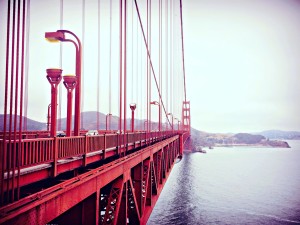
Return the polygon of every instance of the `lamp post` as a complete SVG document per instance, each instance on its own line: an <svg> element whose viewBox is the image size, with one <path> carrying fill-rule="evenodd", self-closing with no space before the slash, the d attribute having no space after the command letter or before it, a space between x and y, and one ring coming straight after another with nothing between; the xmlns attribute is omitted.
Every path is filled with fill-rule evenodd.
<svg viewBox="0 0 300 225"><path fill-rule="evenodd" d="M55 137L56 135L56 128L57 110L57 87L59 84L62 78L61 76L62 70L60 69L47 69L46 72L47 72L47 76L46 77L51 85L51 123L50 136ZM49 105L48 108L49 110Z"/></svg>
<svg viewBox="0 0 300 225"><path fill-rule="evenodd" d="M111 130L110 125L110 117L113 115L110 113L109 112L106 116L106 132L108 129L108 127L110 131ZM109 127L108 125L108 117L109 119Z"/></svg>
<svg viewBox="0 0 300 225"><path fill-rule="evenodd" d="M172 113L168 113L165 115L170 116L168 115L172 116L172 133L174 129L174 128L173 124L174 126L174 121L173 114Z"/></svg>
<svg viewBox="0 0 300 225"><path fill-rule="evenodd" d="M55 42L59 41L64 42L70 42L74 44L76 50L76 54L75 63L76 63L75 70L75 74L77 78L77 83L75 91L75 113L74 130L74 134L75 136L79 136L80 124L80 113L81 93L81 62L82 64L81 58L81 54L82 50L81 43L79 39L73 32L66 30L58 30L55 32L46 32L45 34L45 38L51 42ZM66 39L65 37L65 33L72 35L75 39L76 39L77 43L74 41L70 39Z"/></svg>
<svg viewBox="0 0 300 225"><path fill-rule="evenodd" d="M77 83L77 77L73 75L65 75L64 77L63 75L64 83L63 81L65 88L66 86L67 92L67 117L66 132L66 136L71 136L72 122L72 105L73 93L72 95L73 90L75 87Z"/></svg>
<svg viewBox="0 0 300 225"><path fill-rule="evenodd" d="M159 110L158 111L159 117L158 126L158 130L161 131L161 118L160 105L158 101L153 101L149 103L151 104L149 105L157 105Z"/></svg>
<svg viewBox="0 0 300 225"><path fill-rule="evenodd" d="M177 120L177 125L178 125L177 129L179 132L180 124L180 120L178 118L174 118L174 120Z"/></svg>
<svg viewBox="0 0 300 225"><path fill-rule="evenodd" d="M132 112L131 127L131 131L134 132L134 112L136 108L136 104L135 103L131 103L130 106L131 112Z"/></svg>

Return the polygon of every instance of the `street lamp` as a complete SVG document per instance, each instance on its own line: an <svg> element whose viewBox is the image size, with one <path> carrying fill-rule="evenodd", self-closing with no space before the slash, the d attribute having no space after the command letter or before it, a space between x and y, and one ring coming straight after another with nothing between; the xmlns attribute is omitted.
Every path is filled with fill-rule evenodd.
<svg viewBox="0 0 300 225"><path fill-rule="evenodd" d="M60 69L55 69L51 68L53 69L46 69L47 75L46 77L51 85L51 123L50 136L55 137L56 135L56 128L57 110L57 87L59 84L62 78L61 76L62 72L62 70ZM49 105L48 108L49 110Z"/></svg>
<svg viewBox="0 0 300 225"><path fill-rule="evenodd" d="M181 122L178 118L174 118L174 120L177 120L178 130L177 128L178 132L180 127L180 122Z"/></svg>
<svg viewBox="0 0 300 225"><path fill-rule="evenodd" d="M157 105L159 110L158 114L159 112L158 130L161 131L161 118L160 105L158 101L154 101L150 102L150 105Z"/></svg>
<svg viewBox="0 0 300 225"><path fill-rule="evenodd" d="M72 105L73 93L72 95L73 90L75 87L77 83L77 77L73 75L65 75L64 77L63 75L64 83L63 81L65 88L66 86L67 92L67 119L66 132L66 136L71 136L72 116Z"/></svg>
<svg viewBox="0 0 300 225"><path fill-rule="evenodd" d="M75 74L77 78L77 83L75 91L75 113L74 130L74 134L75 136L79 136L80 122L80 113L81 93L81 54L82 50L81 43L79 39L73 32L66 30L58 30L55 32L47 32L45 33L45 37L48 41L53 42L60 42L58 41L65 42L70 42L74 44L76 51L76 55L75 64L76 62L75 70ZM65 37L65 33L72 35L75 39L76 39L77 43L74 41L70 39L66 39Z"/></svg>
<svg viewBox="0 0 300 225"><path fill-rule="evenodd" d="M108 127L110 131L111 130L110 125L110 117L113 115L110 113L109 112L106 116L106 132L108 129ZM109 128L108 126L108 116L109 117Z"/></svg>
<svg viewBox="0 0 300 225"><path fill-rule="evenodd" d="M170 116L168 115L172 116L172 133L174 129L173 126L174 128L173 124L174 126L174 121L173 114L172 113L168 113L165 115Z"/></svg>
<svg viewBox="0 0 300 225"><path fill-rule="evenodd" d="M136 104L135 103L131 103L130 106L130 108L132 112L131 127L131 131L134 132L134 112L136 108Z"/></svg>

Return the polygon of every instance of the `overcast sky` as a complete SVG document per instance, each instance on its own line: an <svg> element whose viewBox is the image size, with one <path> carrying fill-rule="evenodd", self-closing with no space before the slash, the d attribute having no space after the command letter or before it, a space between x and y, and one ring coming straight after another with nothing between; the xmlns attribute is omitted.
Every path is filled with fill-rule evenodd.
<svg viewBox="0 0 300 225"><path fill-rule="evenodd" d="M191 102L191 112L192 126L197 129L210 132L252 132L270 129L295 130L300 130L300 108L298 103L300 95L300 0L183 0L183 13L187 92L187 97ZM29 82L29 89L30 93L28 114L30 118L42 121L46 120L47 107L50 100L50 86L45 77L45 68L59 67L59 46L44 41L44 32L58 30L60 25L59 14L60 1L43 1L31 0ZM97 1L88 0L86 4L86 18L85 53L84 68L85 77L84 86L85 93L84 110L96 110L96 80L95 76L97 69L97 46L92 38L98 34L95 25L97 21ZM106 114L109 110L108 98L109 46L109 6L108 1L101 1L101 63L102 67L100 91L101 106L100 111ZM129 10L130 24L134 28L128 41L140 46L138 50L132 49L136 54L129 57L129 70L133 70L133 74L141 74L145 69L145 63L140 58L145 52L140 31L137 27L136 13ZM81 24L82 6L82 0L70 1L64 0L64 19L63 28L72 30L82 38L82 28ZM114 82L112 94L112 113L118 115L118 86L116 81L118 77L118 26L114 25L112 29L112 78ZM74 73L74 47L64 43L63 64L64 74ZM178 11L179 1L173 1L174 13L174 28L172 32L174 36L174 53L180 52L176 40L179 34ZM144 94L139 90L134 91L128 87L128 103L133 102L144 104L141 99ZM166 106L176 117L180 117L180 104L167 102ZM174 98L181 97L182 89L177 89L180 79L174 78L174 87L169 87L172 91ZM173 68L173 76L177 77L181 75L180 59L175 58ZM3 92L5 58L1 57L0 62L1 78L1 97ZM156 72L158 69L157 42L153 41L153 59ZM133 77L128 76L129 86L142 84L144 78ZM5 22L6 1L0 0L1 20ZM5 35L0 36L0 50L3 56L5 52ZM117 1L113 1L112 15L118 15ZM142 118L146 113L137 107L138 118ZM1 34L6 34L6 27L2 24L0 28ZM62 118L65 114L65 102L62 102ZM113 16L112 24L116 24L118 20L117 16ZM153 119L157 121L155 109L152 109ZM141 14L145 16L145 11L141 3ZM157 19L153 17L153 27L156 27ZM157 93L153 92L153 100L158 99ZM3 98L1 98L1 109L3 113ZM157 34L153 31L153 39L157 38ZM157 9L153 9L153 15L157 14ZM155 7L157 1L153 1L153 7ZM62 95L66 96L62 87Z"/></svg>
<svg viewBox="0 0 300 225"><path fill-rule="evenodd" d="M300 1L296 0L226 0L222 1L214 0L200 0L198 1L183 1L184 7L184 23L188 95L191 101L192 119L192 126L206 131L225 132L258 131L268 129L300 130L300 109L299 104L300 90L299 86L300 82Z"/></svg>

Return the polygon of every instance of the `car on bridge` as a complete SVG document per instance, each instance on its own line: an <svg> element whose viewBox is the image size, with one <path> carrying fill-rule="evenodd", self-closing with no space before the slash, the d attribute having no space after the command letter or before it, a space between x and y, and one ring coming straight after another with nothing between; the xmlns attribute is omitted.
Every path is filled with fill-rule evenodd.
<svg viewBox="0 0 300 225"><path fill-rule="evenodd" d="M67 134L63 131L57 131L56 134L57 137L65 137L66 135Z"/></svg>
<svg viewBox="0 0 300 225"><path fill-rule="evenodd" d="M98 136L99 134L97 130L88 130L88 133L87 131L86 136Z"/></svg>

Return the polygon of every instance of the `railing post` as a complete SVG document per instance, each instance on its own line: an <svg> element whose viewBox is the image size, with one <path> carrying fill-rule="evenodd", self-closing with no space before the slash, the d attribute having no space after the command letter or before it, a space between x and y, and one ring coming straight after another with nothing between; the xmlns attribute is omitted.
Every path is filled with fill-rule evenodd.
<svg viewBox="0 0 300 225"><path fill-rule="evenodd" d="M116 146L117 150L117 155L120 156L120 145L119 147L120 142L119 137L120 139L119 133L117 133L117 148Z"/></svg>
<svg viewBox="0 0 300 225"><path fill-rule="evenodd" d="M57 176L57 169L58 153L58 138L56 137L54 137L53 154L54 152L53 157L54 155L53 159L53 163L52 176L55 177Z"/></svg>
<svg viewBox="0 0 300 225"><path fill-rule="evenodd" d="M181 157L183 154L183 134L180 134L179 137L179 153Z"/></svg>
<svg viewBox="0 0 300 225"><path fill-rule="evenodd" d="M84 147L83 162L83 166L86 166L87 164L87 154L89 145L88 140L88 136L85 136L84 139Z"/></svg>
<svg viewBox="0 0 300 225"><path fill-rule="evenodd" d="M0 169L0 195L1 199L0 201L0 205L1 207L4 203L4 182L3 184L4 180L4 152L6 148L5 147L5 140L0 140L0 164L1 162Z"/></svg>
<svg viewBox="0 0 300 225"><path fill-rule="evenodd" d="M129 143L128 139L128 135L129 135L127 131L126 138L126 154L124 155L127 155L128 147L128 141Z"/></svg>
<svg viewBox="0 0 300 225"><path fill-rule="evenodd" d="M133 147L135 150L136 146L136 135L138 134L134 133L133 135L134 139L133 137L134 141L133 145L134 144L133 146L135 147Z"/></svg>
<svg viewBox="0 0 300 225"><path fill-rule="evenodd" d="M142 145L142 132L140 133L139 134L140 146L139 147L143 146Z"/></svg>
<svg viewBox="0 0 300 225"><path fill-rule="evenodd" d="M106 157L106 144L107 146L106 140L107 142L106 138L106 134L104 134L104 146L103 155L103 159L107 158Z"/></svg>

